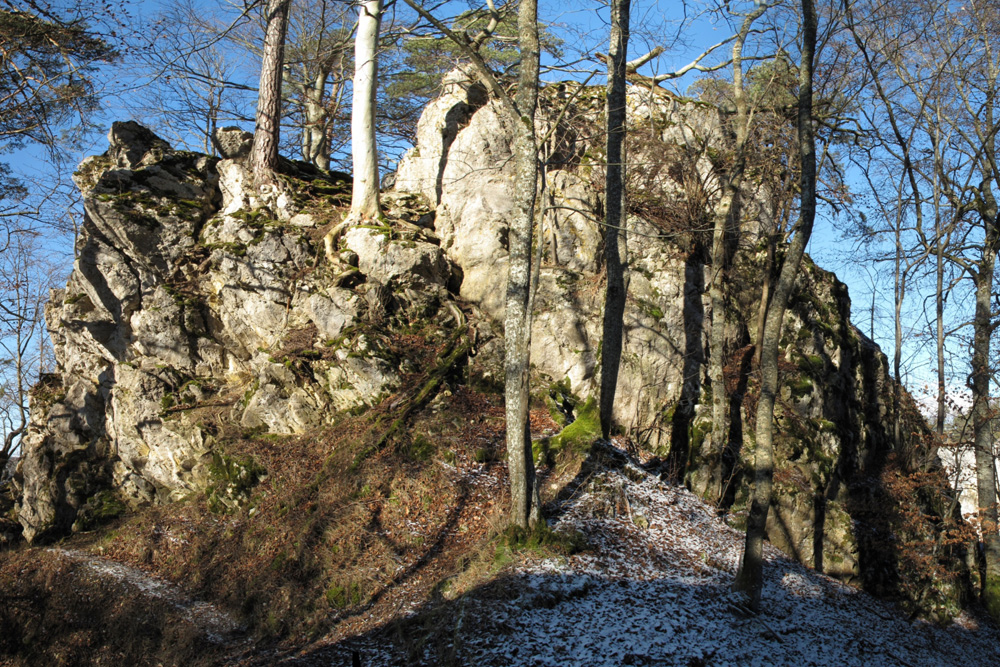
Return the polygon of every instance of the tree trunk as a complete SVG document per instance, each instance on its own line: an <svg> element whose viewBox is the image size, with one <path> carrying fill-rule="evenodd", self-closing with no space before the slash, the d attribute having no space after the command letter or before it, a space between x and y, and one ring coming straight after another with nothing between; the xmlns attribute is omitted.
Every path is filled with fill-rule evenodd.
<svg viewBox="0 0 1000 667"><path fill-rule="evenodd" d="M945 430L946 404L945 347L944 316L944 267L945 241L942 226L940 206L940 190L937 171L934 171L934 192L933 196L935 215L935 239L936 243L935 254L935 283L936 349L937 395L935 430L938 435L943 437Z"/></svg>
<svg viewBox="0 0 1000 667"><path fill-rule="evenodd" d="M370 219L380 216L378 171L374 114L376 95L377 44L382 7L382 0L364 0L359 6L359 17L355 47L355 71L353 87L352 130L353 182L351 209L351 216Z"/></svg>
<svg viewBox="0 0 1000 667"><path fill-rule="evenodd" d="M279 132L281 113L281 96L284 49L288 18L290 0L269 0L267 7L267 23L262 63L255 131L250 163L254 176L254 181L257 188L274 184L278 161Z"/></svg>
<svg viewBox="0 0 1000 667"><path fill-rule="evenodd" d="M712 429L711 436L712 454L717 458L712 476L712 488L706 491L718 500L722 495L723 473L722 457L728 442L727 414L729 410L724 371L725 355L725 332L726 326L725 283L727 263L727 239L733 227L733 211L738 205L738 199L746 164L745 148L749 131L750 114L743 88L742 51L752 23L764 13L764 8L760 7L745 18L733 46L733 92L736 111L735 120L734 162L723 180L723 192L715 211L711 256L712 276L709 290L712 307L712 320L710 334L709 378L712 389Z"/></svg>
<svg viewBox="0 0 1000 667"><path fill-rule="evenodd" d="M522 0L519 5L518 30L521 55L518 85L515 101L516 108L514 153L516 202L509 230L509 252L505 323L505 388L508 462L511 487L511 524L526 528L535 524L540 518L540 496L535 479L528 420L531 323L531 315L529 311L532 233L537 190L537 155L534 122L538 93L539 57L537 14L537 0Z"/></svg>
<svg viewBox="0 0 1000 667"><path fill-rule="evenodd" d="M761 350L768 310L771 305L773 276L776 259L776 246L779 233L778 222L775 228L768 235L766 242L766 257L763 269L763 282L760 302L758 310L756 326L757 334L756 338L755 361L759 368L761 361Z"/></svg>
<svg viewBox="0 0 1000 667"><path fill-rule="evenodd" d="M739 570L734 583L734 590L745 594L748 607L759 610L763 581L763 542L766 535L766 524L770 506L774 464L773 445L773 411L778 385L778 371L779 343L783 318L813 226L816 206L816 167L815 144L812 125L812 76L817 27L817 20L813 0L802 0L802 42L797 123L801 169L800 184L801 189L800 214L796 233L785 256L766 317L760 352L761 388L757 408L755 482L747 525L745 547Z"/></svg>
<svg viewBox="0 0 1000 667"><path fill-rule="evenodd" d="M902 216L898 215L896 223L895 234L896 251L894 258L894 345L893 370L895 381L893 388L893 445L896 451L901 451L902 441L901 398L902 385L901 366L903 336L902 335L902 308L905 295L905 275L902 265L903 246L901 236Z"/></svg>
<svg viewBox="0 0 1000 667"><path fill-rule="evenodd" d="M1000 533L998 529L998 518L996 476L996 459L991 431L993 409L990 403L990 342L992 330L991 296L999 236L995 216L986 222L987 232L975 280L976 294L972 365L973 433L976 465L978 505L985 571L982 595L985 606L994 618L1000 619Z"/></svg>
<svg viewBox="0 0 1000 667"><path fill-rule="evenodd" d="M514 127L515 200L508 235L508 278L505 302L505 393L507 448L511 493L511 524L525 528L533 526L541 519L540 493L535 479L528 422L531 325L531 255L532 231L537 193L538 167L534 121L538 98L539 50L537 15L537 0L521 0L518 12L518 36L521 55L516 98L512 99L492 74L479 52L479 38L471 43L466 37L452 31L415 0L405 0L406 4L450 38L474 65L481 81L494 98L501 102L508 121ZM480 34L484 40L488 31Z"/></svg>
<svg viewBox="0 0 1000 667"><path fill-rule="evenodd" d="M302 86L304 124L302 130L302 155L304 160L323 170L329 170L329 142L327 136L327 113L324 100L329 72L320 70L313 79Z"/></svg>
<svg viewBox="0 0 1000 667"><path fill-rule="evenodd" d="M624 213L625 177L624 143L626 131L626 75L627 47L629 36L630 0L612 0L606 109L607 113L607 146L605 240L604 250L607 279L602 338L602 363L599 410L602 434L605 439L610 437L613 411L623 340L623 317L626 297L625 266L622 256L627 244L626 231L627 214Z"/></svg>

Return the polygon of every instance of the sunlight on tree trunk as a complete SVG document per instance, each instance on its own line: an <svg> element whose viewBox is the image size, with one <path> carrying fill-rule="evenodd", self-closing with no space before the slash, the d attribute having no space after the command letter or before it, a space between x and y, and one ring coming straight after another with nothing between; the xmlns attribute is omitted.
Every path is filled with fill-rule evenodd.
<svg viewBox="0 0 1000 667"><path fill-rule="evenodd" d="M712 390L712 456L721 461L729 439L727 414L729 407L724 375L726 314L725 286L727 279L728 239L733 230L733 211L738 205L739 193L747 163L746 146L750 128L751 116L744 89L742 52L752 24L764 13L766 7L759 7L745 17L734 42L732 53L733 79L732 89L736 113L735 118L734 157L733 164L721 178L723 185L722 195L715 208L711 260L712 274L709 291L712 308L710 339L709 377ZM716 465L708 491L709 496L718 500L723 492L723 465Z"/></svg>
<svg viewBox="0 0 1000 667"><path fill-rule="evenodd" d="M519 6L518 27L521 61L515 102L518 114L515 120L515 139L514 146L516 202L509 230L509 252L505 323L505 389L508 461L512 494L511 523L523 527L534 526L540 519L540 493L536 483L528 421L530 368L531 316L529 312L532 234L537 193L538 164L534 122L538 95L539 53L536 0L522 0Z"/></svg>
<svg viewBox="0 0 1000 667"><path fill-rule="evenodd" d="M625 170L624 143L626 132L626 70L629 29L630 0L611 0L611 22L606 99L607 127L607 163L605 193L605 241L604 250L607 279L603 324L601 377L599 411L602 434L605 439L610 438L615 395L619 372L623 340L623 319L626 297L625 259L627 215L624 204L625 190Z"/></svg>
<svg viewBox="0 0 1000 667"><path fill-rule="evenodd" d="M456 33L414 0L403 1L455 43L471 61L481 82L499 103L514 134L515 199L508 234L508 276L505 303L505 405L507 451L511 490L510 525L526 528L537 525L541 520L540 491L536 482L528 419L530 379L532 237L538 182L538 161L534 121L538 102L539 57L539 39L536 0L524 0L518 6L518 38L521 54L516 98L512 98L495 78L478 50L498 25L500 17L491 0L487 0L491 18L488 24L474 38L467 33Z"/></svg>
<svg viewBox="0 0 1000 667"><path fill-rule="evenodd" d="M350 217L357 219L376 219L380 216L378 170L374 113L376 100L377 46L382 7L382 0L366 0L359 5L358 29L355 45L355 71L353 88L352 131L353 183Z"/></svg>
<svg viewBox="0 0 1000 667"><path fill-rule="evenodd" d="M258 190L275 184L278 160L279 135L281 112L281 95L284 47L290 0L270 0L267 7L267 24L262 64L255 132L250 162L254 177L254 183Z"/></svg>
<svg viewBox="0 0 1000 667"><path fill-rule="evenodd" d="M763 338L757 342L761 349L761 386L756 415L756 450L754 484L743 555L733 588L744 595L747 606L754 611L759 610L763 583L763 545L772 492L774 464L773 439L773 414L778 385L779 342L784 315L813 226L816 206L816 160L812 121L813 66L817 27L817 18L812 0L802 0L802 40L797 123L801 166L800 189L800 216L795 234L786 253L766 316Z"/></svg>

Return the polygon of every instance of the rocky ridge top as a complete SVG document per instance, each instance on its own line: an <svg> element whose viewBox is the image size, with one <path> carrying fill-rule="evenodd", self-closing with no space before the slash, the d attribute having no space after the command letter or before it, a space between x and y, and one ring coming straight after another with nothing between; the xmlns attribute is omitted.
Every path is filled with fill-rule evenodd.
<svg viewBox="0 0 1000 667"><path fill-rule="evenodd" d="M410 375L435 369L410 368L386 346L384 332L419 326L439 329L446 350L474 354L477 381L499 383L506 223L513 200L509 138L498 110L471 81L456 75L419 121L419 143L400 163L394 192L385 193L386 221L347 229L329 251L319 241L342 217L346 179L286 162L285 188L262 196L247 190L248 174L241 160L246 136L230 129L216 137L224 159L177 151L136 123L115 123L107 154L85 160L76 176L87 210L68 287L54 292L46 314L59 366L32 394L32 420L16 475L19 520L27 540L42 540L93 525L122 506L139 507L208 492L217 507L239 507L266 470L227 457L217 445L220 423L279 436L328 428L343 414L380 406ZM681 478L739 521L746 504L753 439L711 434L706 409L711 403L707 377L710 271L702 230L682 227L682 181L694 174L712 180L709 157L686 158L692 145L717 140L718 122L706 108L645 97L634 90L628 101L632 115L653 120L651 145L682 166L662 173L647 201L629 213L630 279L616 417L627 440L672 464L663 473ZM850 324L846 287L808 262L785 324L783 384L778 414L778 496L769 532L772 542L804 562L846 580L866 582L866 563L879 561L883 542L872 538L880 476L893 452L885 424L891 388L885 356ZM598 113L586 91L558 90L547 94L578 106L554 127L547 163L541 273L535 307L532 349L535 393L570 420L584 418L600 372L602 192L595 174L600 140L583 132ZM755 185L744 212L743 243L734 263L727 347L727 379L736 395L752 399L755 381L750 363L752 321L763 250L757 235L769 225L762 184ZM958 600L958 584L949 579L934 603L945 616ZM539 464L549 462L565 439L538 442ZM450 331L468 336L468 346L456 346ZM738 402L734 422L744 428ZM649 159L633 150L630 160Z"/></svg>

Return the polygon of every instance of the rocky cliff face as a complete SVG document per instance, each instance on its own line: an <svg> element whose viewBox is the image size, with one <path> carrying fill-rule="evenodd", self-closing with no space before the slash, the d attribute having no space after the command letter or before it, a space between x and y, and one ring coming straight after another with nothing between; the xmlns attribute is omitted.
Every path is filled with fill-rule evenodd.
<svg viewBox="0 0 1000 667"><path fill-rule="evenodd" d="M399 370L371 338L353 330L359 319L381 307L436 311L448 298L449 266L438 246L426 241L422 226L390 236L387 229L351 229L344 237L343 262L320 263L312 237L335 209L343 188L315 173L291 171L274 216L265 209L252 210L242 186L246 175L240 161L178 152L135 123L115 123L108 153L84 162L75 176L87 208L74 269L66 289L54 291L45 314L60 367L34 389L31 422L15 482L19 485L19 517L26 539L33 540L78 528L116 503L137 504L171 501L210 486L213 466L213 436L205 413L212 408L243 428L282 434L301 432L325 424L334 414L372 405L399 383ZM420 212L397 210L420 221Z"/></svg>
<svg viewBox="0 0 1000 667"><path fill-rule="evenodd" d="M629 294L615 417L625 435L664 457L668 471L731 515L739 526L748 497L754 449L752 422L758 382L751 360L766 256L764 236L775 226L769 183L752 182L744 187L740 226L732 267L727 267L727 332L724 350L712 351L708 344L711 304L706 290L711 278L707 214L716 185L713 162L724 143L718 118L711 109L632 88L628 100L633 137L629 155L633 192L628 225ZM904 439L897 446L891 436L893 393L900 390L891 379L883 352L850 323L850 301L845 285L807 260L784 324L781 391L777 407L777 492L767 531L772 542L798 559L828 573L887 592L897 583L895 571L911 567L891 543L926 540L936 529L904 524L903 515L954 516L955 508L936 462L926 427L907 396L903 396ZM581 396L595 395L599 377L603 296L601 253L602 185L589 166L600 159L603 138L592 131L601 121L602 92L568 86L548 89L540 136L549 135L546 207L542 219L543 257L532 342L532 362L540 375L554 381L567 380ZM427 109L419 127L420 142L400 164L396 187L418 191L437 205L436 226L447 254L463 271L460 294L497 319L502 316L501 292L495 289L496 266L503 267L506 224L513 194L510 146L497 132L502 114L483 100L475 85L454 77L442 96ZM712 434L708 359L722 353L730 402L728 433ZM899 481L917 469L934 478L935 490L919 500L901 489ZM945 614L953 612L961 577L943 577L932 597ZM929 570L917 575L915 567L902 576L934 578ZM963 566L953 561L950 572L960 572ZM564 120L555 128L550 120L558 115Z"/></svg>
<svg viewBox="0 0 1000 667"><path fill-rule="evenodd" d="M497 322L502 321L507 223L513 197L511 146L499 112L478 87L457 72L420 119L418 144L399 165L395 192L387 193L388 225L348 229L326 260L319 239L342 215L343 188L303 166L285 165L285 187L266 201L244 190L243 135L230 131L218 137L224 160L179 152L134 123L115 123L107 154L83 162L77 176L87 212L72 276L65 289L54 292L46 314L60 368L37 387L17 475L19 519L30 541L82 527L117 505L165 502L211 488L221 503L239 501L240 483L219 484L220 454L214 446L219 420L270 433L299 433L331 424L339 413L376 405L399 385L404 370L370 330L392 313L397 326L418 320L453 329L471 313L482 375L497 382ZM650 186L629 215L629 297L615 419L630 440L670 461L670 471L738 517L746 496L753 445L748 417L753 400L752 337L764 252L756 236L770 225L764 183L748 188L740 246L731 272L725 361L732 403L730 434L710 433L711 389L707 380L710 267L701 230L684 225L712 200L712 143L720 141L717 120L704 108L632 91L629 111L650 134L629 157ZM865 480L877 480L893 451L885 424L891 387L883 354L851 325L845 286L810 263L803 271L784 335L784 385L779 403L779 494L770 539L804 562L851 580L877 559L865 512L878 493ZM571 86L546 90L547 109L569 109L541 124L548 132L542 265L534 317L532 359L539 393L555 383L581 400L595 394L600 370L602 285L602 194L597 169L601 139L584 131L600 118L600 92ZM237 462L223 462L229 479L263 474ZM646 162L656 155L663 170L653 173Z"/></svg>

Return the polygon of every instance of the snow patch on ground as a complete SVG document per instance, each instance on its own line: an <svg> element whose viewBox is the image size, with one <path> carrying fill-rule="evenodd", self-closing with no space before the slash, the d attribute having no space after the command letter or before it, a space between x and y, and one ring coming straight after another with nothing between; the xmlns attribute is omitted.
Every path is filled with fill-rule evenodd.
<svg viewBox="0 0 1000 667"><path fill-rule="evenodd" d="M456 601L450 650L456 664L553 666L694 665L814 665L992 666L1000 664L1000 632L964 614L948 629L909 620L895 608L793 561L767 544L763 613L756 617L744 613L729 589L741 556L743 535L720 520L714 510L685 489L670 485L630 462L596 472L558 511L553 529L585 533L590 547L586 553L519 566L501 581L502 595L474 595ZM399 664L400 658L373 643L357 646L367 666ZM435 664L435 657L428 651L422 664Z"/></svg>
<svg viewBox="0 0 1000 667"><path fill-rule="evenodd" d="M81 551L54 548L49 550L66 559L80 564L98 575L135 589L145 597L158 599L169 604L179 611L184 620L203 630L207 639L215 644L221 644L234 635L246 630L231 617L210 603L191 599L177 586L152 576L138 569Z"/></svg>

